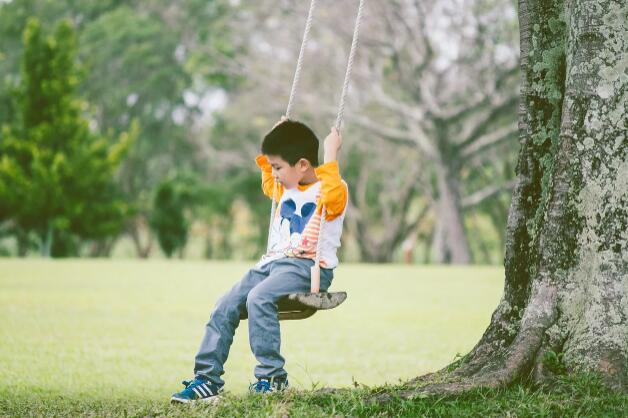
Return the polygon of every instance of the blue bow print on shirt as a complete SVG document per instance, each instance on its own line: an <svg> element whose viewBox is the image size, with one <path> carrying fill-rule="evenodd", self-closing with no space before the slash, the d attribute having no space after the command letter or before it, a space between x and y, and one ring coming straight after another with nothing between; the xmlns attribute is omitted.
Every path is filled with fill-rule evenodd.
<svg viewBox="0 0 628 418"><path fill-rule="evenodd" d="M290 234L297 233L302 233L307 223L313 214L316 208L315 204L310 202L303 205L301 209L301 215L296 214L296 203L291 199L284 201L281 207L280 214L282 218L281 222L287 219L290 223Z"/></svg>

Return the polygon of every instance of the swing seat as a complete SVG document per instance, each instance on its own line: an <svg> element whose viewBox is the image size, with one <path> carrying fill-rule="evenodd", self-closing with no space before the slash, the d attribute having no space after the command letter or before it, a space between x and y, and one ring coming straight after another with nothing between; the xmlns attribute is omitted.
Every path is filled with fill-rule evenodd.
<svg viewBox="0 0 628 418"><path fill-rule="evenodd" d="M313 315L319 310L326 310L336 308L346 300L347 296L347 292L320 292L318 293L295 293L282 298L277 302L279 314L279 320L296 320L308 318ZM245 308L241 313L240 320L248 319L248 313Z"/></svg>

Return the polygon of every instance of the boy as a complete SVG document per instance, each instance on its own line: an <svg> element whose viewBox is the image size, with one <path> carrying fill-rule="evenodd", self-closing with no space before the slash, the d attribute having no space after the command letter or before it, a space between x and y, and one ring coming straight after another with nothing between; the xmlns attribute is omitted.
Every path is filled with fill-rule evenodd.
<svg viewBox="0 0 628 418"><path fill-rule="evenodd" d="M330 286L338 260L335 252L339 246L347 204L348 191L346 183L341 179L336 158L342 143L341 137L334 127L324 142L324 165L317 166L319 142L314 133L304 124L283 118L264 138L259 156L255 159L262 172L262 187L264 194L272 199L275 185L278 204L270 233L268 251L252 269L228 292L218 301L206 326L206 332L195 360L194 380L183 382L185 389L171 397L172 403L185 403L198 400L213 401L217 399L224 383L221 377L235 330L239 324L240 311L248 310L250 346L258 362L254 372L258 381L250 386L250 391L260 393L284 390L288 386L287 373L283 367L285 362L280 353L280 333L276 300L290 293L310 292L310 268L314 265L321 218L321 207L325 206L326 216L320 249L320 290L325 291Z"/></svg>

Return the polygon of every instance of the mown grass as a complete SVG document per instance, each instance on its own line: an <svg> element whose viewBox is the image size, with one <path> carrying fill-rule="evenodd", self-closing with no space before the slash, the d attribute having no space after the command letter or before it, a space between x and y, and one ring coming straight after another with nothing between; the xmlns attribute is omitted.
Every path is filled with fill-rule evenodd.
<svg viewBox="0 0 628 418"><path fill-rule="evenodd" d="M466 353L481 335L500 296L503 284L501 269L354 265L340 266L332 287L349 291L349 300L337 310L320 313L305 321L282 322L282 345L293 390L285 395L262 397L244 395L256 363L248 347L246 322L238 329L225 374L227 397L217 408L198 406L175 408L168 405L169 395L180 389L179 380L191 377L194 357L213 303L250 267L250 263L79 260L57 261L33 260L0 260L0 416L283 416L375 415L438 416L508 416L587 416L591 411L612 416L625 405L625 399L603 391L595 381L578 379L563 384L563 393L515 388L508 391L482 391L456 398L399 400L372 404L373 391L394 391L393 384L447 365L458 353ZM346 388L334 394L315 391L323 387Z"/></svg>
<svg viewBox="0 0 628 418"><path fill-rule="evenodd" d="M47 416L70 417L78 416L171 417L287 417L366 416L417 417L625 417L628 406L628 395L609 391L602 383L593 376L582 375L562 378L550 385L536 388L517 386L500 390L476 390L463 395L455 396L420 398L408 400L396 397L394 387L343 389L333 393L322 391L300 391L292 389L286 393L269 395L242 395L228 394L216 405L201 404L171 405L164 400L156 401L134 398L122 399L118 398L104 399L91 394L81 398L67 397L62 394L39 391L33 396L24 392L16 395L4 389L0 391L0 416ZM376 395L387 393L392 396L385 402L378 402Z"/></svg>

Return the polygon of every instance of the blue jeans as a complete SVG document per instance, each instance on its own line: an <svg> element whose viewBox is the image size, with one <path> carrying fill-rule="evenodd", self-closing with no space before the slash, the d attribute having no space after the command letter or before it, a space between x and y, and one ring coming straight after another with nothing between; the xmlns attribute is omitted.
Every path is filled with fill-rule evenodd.
<svg viewBox="0 0 628 418"><path fill-rule="evenodd" d="M286 362L280 353L280 331L276 301L280 298L293 293L310 292L310 269L314 264L313 260L294 258L283 258L269 263L259 268L250 269L241 280L232 287L217 303L206 326L206 331L195 359L194 376L207 379L214 384L223 386L224 382L221 377L224 373L223 365L227 359L235 331L240 321L240 312L246 309L248 313L250 347L258 362L253 374L258 378L267 378L288 376L283 367ZM320 289L325 292L329 287L333 278L333 269L321 269Z"/></svg>

